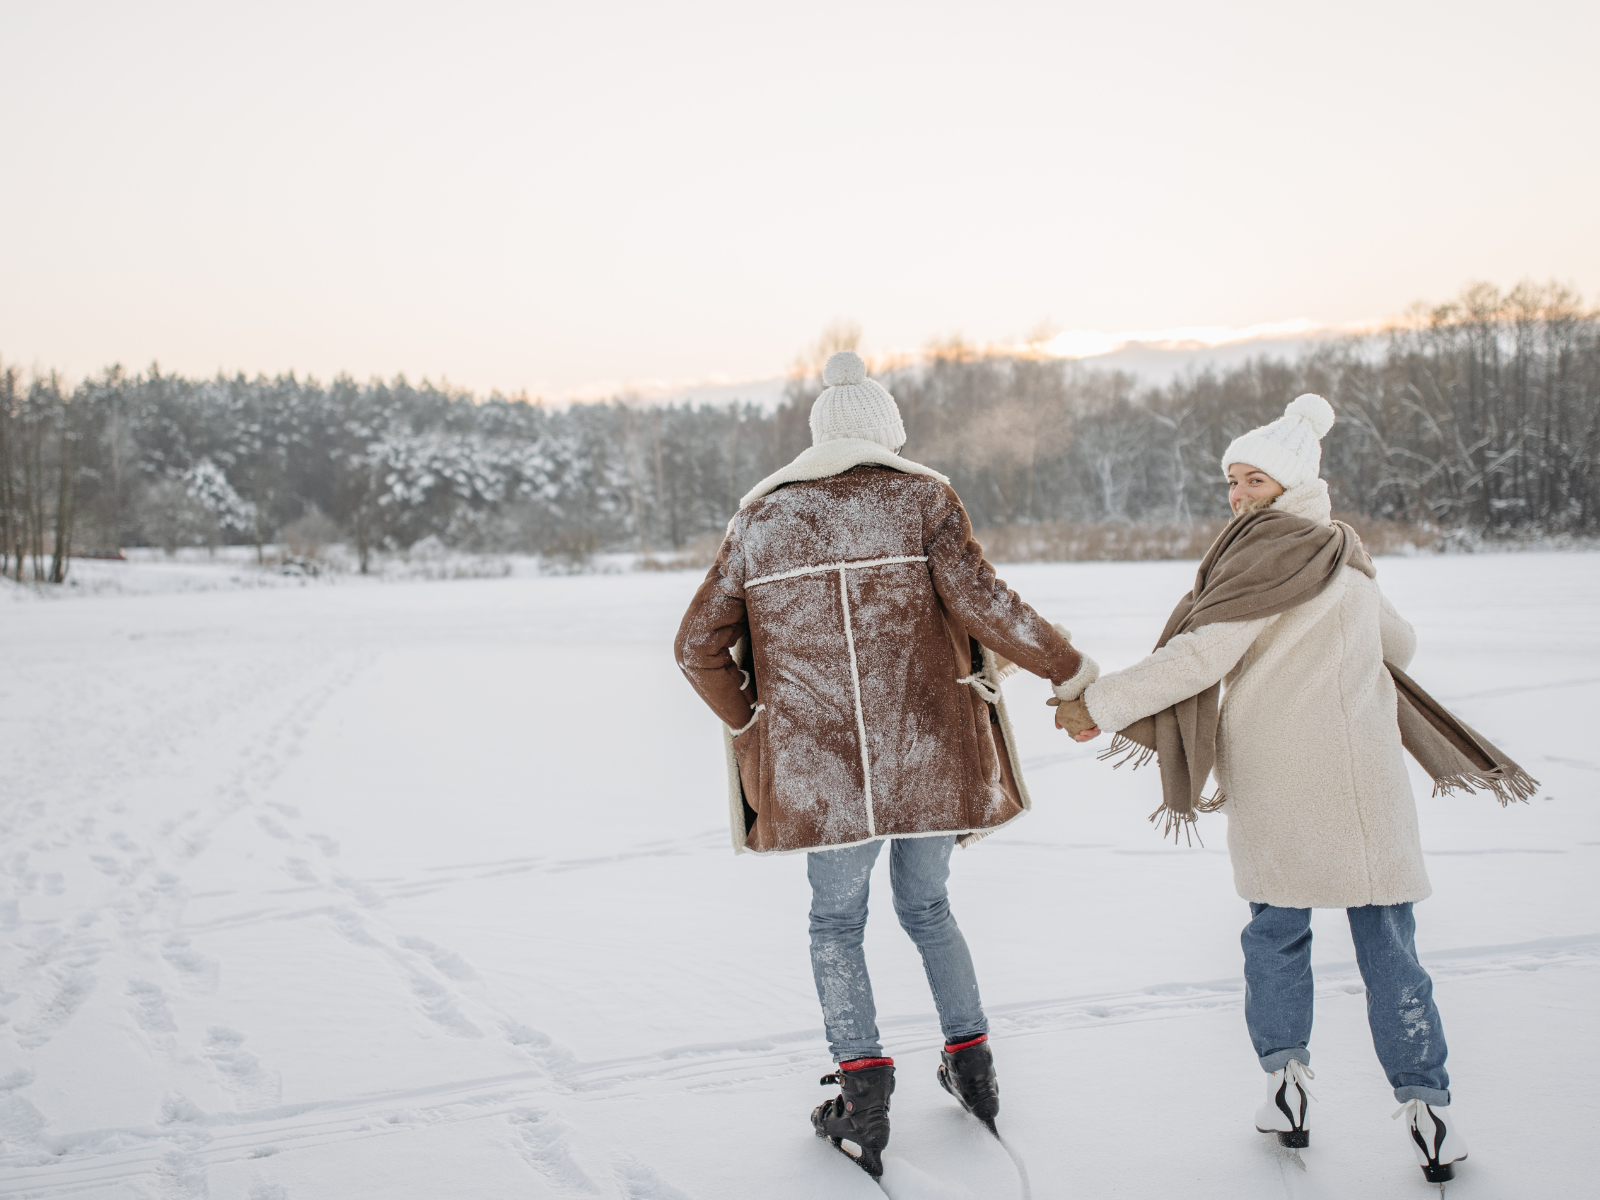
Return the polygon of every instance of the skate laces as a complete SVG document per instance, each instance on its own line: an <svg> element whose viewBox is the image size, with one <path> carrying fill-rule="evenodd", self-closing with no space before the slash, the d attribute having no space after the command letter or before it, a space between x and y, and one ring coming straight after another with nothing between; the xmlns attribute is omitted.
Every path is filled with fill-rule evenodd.
<svg viewBox="0 0 1600 1200"><path fill-rule="evenodd" d="M1286 1080L1294 1083L1308 1098L1316 1099L1306 1086L1305 1080L1315 1078L1315 1074L1310 1067L1296 1059L1292 1059L1285 1064L1284 1071Z"/></svg>
<svg viewBox="0 0 1600 1200"><path fill-rule="evenodd" d="M1409 1113L1411 1125L1415 1126L1420 1113L1419 1109L1426 1107L1425 1102L1414 1098L1404 1102L1392 1115L1391 1119L1398 1119L1403 1114Z"/></svg>

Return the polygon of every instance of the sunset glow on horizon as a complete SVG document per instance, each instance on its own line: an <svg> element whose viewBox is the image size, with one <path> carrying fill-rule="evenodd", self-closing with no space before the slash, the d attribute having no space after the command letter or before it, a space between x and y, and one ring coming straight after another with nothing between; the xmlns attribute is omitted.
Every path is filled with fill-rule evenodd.
<svg viewBox="0 0 1600 1200"><path fill-rule="evenodd" d="M1328 327L1305 317L1290 320L1239 327L1215 326L1191 326L1152 330L1136 330L1107 333L1095 330L1069 330L1058 334L1041 344L1040 349L1053 356L1074 359L1101 356L1133 344L1162 348L1214 347L1238 342L1271 339L1318 333ZM1357 326L1366 326L1374 323L1361 321Z"/></svg>
<svg viewBox="0 0 1600 1200"><path fill-rule="evenodd" d="M773 380L830 319L858 320L867 355L911 354L941 338L1089 359L1130 344L1210 346L1360 326L1453 296L1468 281L1558 280L1600 301L1600 144L1590 130L1589 48L1600 40L1600 8L1548 1L1522 6L1352 3L1337 16L1258 3L1114 6L817 3L802 10L714 2L597 5L285 3L264 9L163 1L4 6L9 68L0 82L0 120L13 172L0 202L0 360L81 377L114 363L182 372L447 379L470 390L565 399L669 390L684 381Z"/></svg>

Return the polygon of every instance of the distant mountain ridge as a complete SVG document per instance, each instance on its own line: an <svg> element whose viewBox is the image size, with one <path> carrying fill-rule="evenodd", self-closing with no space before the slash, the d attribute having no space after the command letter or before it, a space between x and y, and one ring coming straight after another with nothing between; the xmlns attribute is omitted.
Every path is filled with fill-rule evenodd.
<svg viewBox="0 0 1600 1200"><path fill-rule="evenodd" d="M1129 341L1108 352L1075 358L1088 369L1133 374L1146 384L1162 386L1187 373L1211 369L1226 371L1258 357L1294 360L1328 342L1360 335L1348 327L1329 326L1288 335L1254 337L1212 345L1198 340ZM656 385L636 389L638 397L656 404L724 404L744 401L769 410L781 404L789 378L783 374L770 377L733 382L719 380L671 385ZM998 347L993 352L1001 355L1013 351Z"/></svg>

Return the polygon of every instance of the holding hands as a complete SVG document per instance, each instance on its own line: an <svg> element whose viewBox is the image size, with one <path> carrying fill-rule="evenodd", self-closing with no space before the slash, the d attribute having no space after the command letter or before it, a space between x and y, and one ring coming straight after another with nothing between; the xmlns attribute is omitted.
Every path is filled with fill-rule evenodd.
<svg viewBox="0 0 1600 1200"><path fill-rule="evenodd" d="M1081 697L1067 702L1051 696L1045 703L1056 708L1055 721L1056 727L1070 733L1077 742L1087 742L1100 735L1101 731Z"/></svg>
<svg viewBox="0 0 1600 1200"><path fill-rule="evenodd" d="M1054 695L1045 702L1056 708L1055 725L1071 734L1076 741L1087 742L1098 736L1101 731L1082 698L1083 692L1099 678L1099 666L1090 657L1080 652L1077 670L1072 677L1053 686ZM1053 627L1070 643L1072 634L1063 625L1057 624Z"/></svg>

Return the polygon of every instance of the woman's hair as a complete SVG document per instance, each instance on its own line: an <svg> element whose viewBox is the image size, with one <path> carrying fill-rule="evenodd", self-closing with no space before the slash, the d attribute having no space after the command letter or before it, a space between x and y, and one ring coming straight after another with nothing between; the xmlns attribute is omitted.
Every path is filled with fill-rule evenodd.
<svg viewBox="0 0 1600 1200"><path fill-rule="evenodd" d="M1277 497L1248 496L1241 499L1236 510L1236 516L1243 516L1270 507Z"/></svg>

